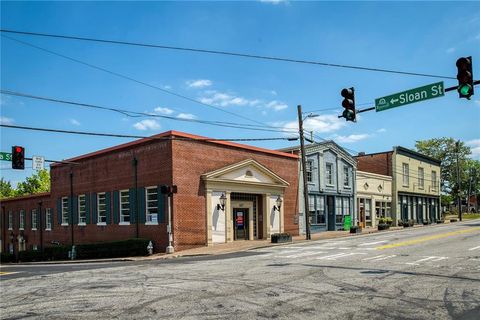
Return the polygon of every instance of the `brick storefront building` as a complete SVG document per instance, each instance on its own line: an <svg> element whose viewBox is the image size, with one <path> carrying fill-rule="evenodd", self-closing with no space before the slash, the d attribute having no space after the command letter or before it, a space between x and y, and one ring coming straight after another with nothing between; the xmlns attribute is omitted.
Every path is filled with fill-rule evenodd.
<svg viewBox="0 0 480 320"><path fill-rule="evenodd" d="M298 156L231 142L209 140L205 138L175 131L170 131L148 138L139 140L69 159L67 163L51 165L51 192L46 194L3 200L1 205L2 213L2 251L13 251L33 249L58 244L64 245L100 242L140 237L152 240L155 252L164 252L168 242L167 226L168 220L167 197L160 192L160 185L176 185L178 192L172 197L172 222L173 244L176 250L238 240L268 239L272 233L285 231L294 235L298 234L298 227L295 223L298 199Z"/></svg>

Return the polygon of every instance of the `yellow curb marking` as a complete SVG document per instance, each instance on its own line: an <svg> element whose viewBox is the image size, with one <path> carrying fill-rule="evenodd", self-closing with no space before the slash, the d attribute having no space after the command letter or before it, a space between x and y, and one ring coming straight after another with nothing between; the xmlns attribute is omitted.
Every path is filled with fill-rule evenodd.
<svg viewBox="0 0 480 320"><path fill-rule="evenodd" d="M425 237L415 239L397 243L380 246L374 249L381 250L398 247L411 245L436 239L446 238L447 237L461 234L474 232L478 230L480 230L480 226L475 228L471 228L463 230L456 231Z"/></svg>
<svg viewBox="0 0 480 320"><path fill-rule="evenodd" d="M19 272L4 272L0 271L0 277L2 275L6 275L18 273Z"/></svg>

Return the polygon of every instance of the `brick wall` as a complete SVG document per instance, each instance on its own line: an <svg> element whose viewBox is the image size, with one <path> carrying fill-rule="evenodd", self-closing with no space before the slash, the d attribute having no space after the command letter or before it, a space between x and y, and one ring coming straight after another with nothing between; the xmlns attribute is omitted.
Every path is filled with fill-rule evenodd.
<svg viewBox="0 0 480 320"><path fill-rule="evenodd" d="M175 196L174 204L175 236L176 245L182 249L206 244L206 205L204 184L201 180L201 175L232 164L248 159L253 159L271 170L288 182L290 186L286 188L284 201L285 231L295 235L298 235L298 226L294 224L294 216L297 210L298 166L297 159L227 146L210 143L187 141L173 141L173 168L174 182L178 187L178 192Z"/></svg>
<svg viewBox="0 0 480 320"><path fill-rule="evenodd" d="M383 175L392 176L392 158L393 152L390 152L362 155L354 157L357 161L357 170L362 171L369 172Z"/></svg>

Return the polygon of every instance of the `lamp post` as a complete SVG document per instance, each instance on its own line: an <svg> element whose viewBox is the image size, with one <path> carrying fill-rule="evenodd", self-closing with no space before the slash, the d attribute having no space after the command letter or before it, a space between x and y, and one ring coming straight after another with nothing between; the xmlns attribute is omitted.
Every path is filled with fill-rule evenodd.
<svg viewBox="0 0 480 320"><path fill-rule="evenodd" d="M220 198L219 197L220 203L221 204L217 204L217 210L223 210L221 211L225 210L225 206L227 198L226 197L224 193L223 192Z"/></svg>

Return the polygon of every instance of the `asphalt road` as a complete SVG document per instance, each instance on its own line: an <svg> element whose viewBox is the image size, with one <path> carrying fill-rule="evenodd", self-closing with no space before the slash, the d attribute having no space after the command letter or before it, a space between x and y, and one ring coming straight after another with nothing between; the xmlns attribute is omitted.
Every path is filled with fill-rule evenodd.
<svg viewBox="0 0 480 320"><path fill-rule="evenodd" d="M18 272L17 277L1 275L1 298L0 307L2 319L164 319L431 319L480 319L480 220L461 223L406 229L399 231L265 248L230 255L196 257L149 261L69 266L32 266L20 268L2 267L2 272Z"/></svg>

